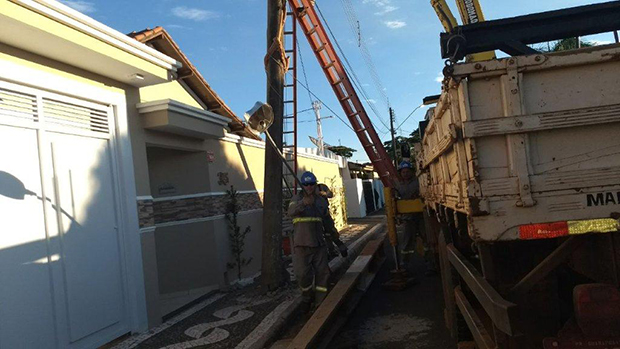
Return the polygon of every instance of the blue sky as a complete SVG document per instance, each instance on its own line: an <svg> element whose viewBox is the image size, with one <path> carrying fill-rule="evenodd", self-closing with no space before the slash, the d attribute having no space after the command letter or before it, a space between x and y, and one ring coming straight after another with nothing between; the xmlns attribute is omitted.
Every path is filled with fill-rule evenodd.
<svg viewBox="0 0 620 349"><path fill-rule="evenodd" d="M266 83L263 62L266 46L266 0L134 0L130 1L112 0L64 0L66 4L123 33L161 26L167 30L208 82L233 110L240 116L256 102L265 100ZM389 135L384 124L389 125L385 95L395 111L398 126L420 103L423 97L440 93L440 84L437 80L443 65L438 44L442 28L428 0L316 0L327 21L379 115L381 120L367 107L366 108L382 140L389 140ZM523 0L519 1L497 0L480 0L487 20L606 1L570 0ZM308 87L326 104L321 111L322 117L335 116L327 107L344 119L344 114L304 38L301 34L298 39L308 78ZM354 133L337 118L323 120L324 141L333 145L342 144L359 150L351 160L366 161L366 157ZM308 135L317 136L313 112L299 113L299 129L299 146L311 147ZM358 45L359 34L372 58L384 90L380 91L368 68ZM426 109L420 108L399 128L399 134L408 135L423 117ZM360 33L351 29L344 8L345 3L352 5L360 25ZM298 98L299 110L311 108L307 92L300 87ZM587 39L610 43L614 37L609 33ZM452 0L447 0L458 18L458 14ZM298 79L304 79L300 68Z"/></svg>

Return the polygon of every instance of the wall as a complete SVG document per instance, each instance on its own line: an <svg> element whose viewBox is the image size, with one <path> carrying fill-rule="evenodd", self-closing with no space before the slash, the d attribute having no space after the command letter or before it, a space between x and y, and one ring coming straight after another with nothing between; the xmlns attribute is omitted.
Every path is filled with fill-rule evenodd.
<svg viewBox="0 0 620 349"><path fill-rule="evenodd" d="M122 269L125 303L121 306L126 313L122 314L122 323L129 325L120 333L107 335L116 325L92 335L105 340L111 340L124 333L146 329L146 310L138 229L138 220L135 207L136 190L134 186L133 169L130 143L128 139L127 120L132 111L126 107L135 103L130 99L136 95L138 89L81 69L46 58L0 43L0 80L80 99L109 105L114 109L112 123L116 123L116 132L112 131L110 152L106 155L115 160L114 182L117 190L115 194L114 208L118 218L118 245L120 250L119 265ZM56 235L49 234L48 238L35 243L52 244L76 244L76 234L66 234L61 242ZM90 261L88 243L82 243L71 252L82 253L80 261ZM68 325L60 320L58 343L64 343L69 332ZM85 211L95 209L97 202L97 195L90 201L84 203ZM86 287L98 279L89 275L82 281L81 286ZM98 215L76 217L83 225L85 221L95 219ZM62 302L73 303L83 295L64 298ZM93 171L88 179L97 184L97 172ZM75 345L86 346L82 342L92 340L84 337ZM40 262L35 260L22 263L26 265L35 265ZM56 317L62 318L64 312L69 309L64 307ZM58 195L67 195L67 189L62 187ZM92 268L93 264L83 263L80 268ZM90 342L89 347L96 347L104 343ZM40 264L39 268L47 268L48 262ZM41 294L42 300L53 295ZM75 275L69 275L71 281L75 282ZM90 161L97 161L93 153ZM44 317L43 308L38 316ZM50 268L60 263L50 263ZM31 327L35 332L42 329ZM63 287L69 287L66 280ZM68 259L65 265L71 265ZM55 292L63 292L58 288ZM92 190L97 190L95 185Z"/></svg>
<svg viewBox="0 0 620 349"><path fill-rule="evenodd" d="M363 190L362 179L345 179L344 182L345 191L347 206L348 217L353 218L361 218L367 215L366 211L366 207Z"/></svg>
<svg viewBox="0 0 620 349"><path fill-rule="evenodd" d="M347 210L344 185L340 167L341 161L337 158L326 158L320 157L314 154L315 149L298 149L298 170L300 175L306 171L314 172L319 182L328 185L334 194L333 198L329 199L330 205L330 212L338 230L343 229L347 224Z"/></svg>
<svg viewBox="0 0 620 349"><path fill-rule="evenodd" d="M368 180L356 179L345 179L344 183L346 199L347 203L348 217L355 218L359 218L364 217L371 213L367 204L366 203L364 188L364 183L370 183L372 190L369 199L373 201L376 210L383 208L385 202L383 190L383 185L379 179Z"/></svg>
<svg viewBox="0 0 620 349"><path fill-rule="evenodd" d="M200 104L185 88L179 81L172 81L171 82L145 87L140 89L140 102L143 103L164 99L172 99L197 108L203 108Z"/></svg>
<svg viewBox="0 0 620 349"><path fill-rule="evenodd" d="M138 203L141 218L140 222L143 233L143 250L151 326L156 325L162 317L209 292L226 286L238 279L236 270L228 268L228 263L233 260L229 245L229 230L225 216L228 199L226 192L233 187L238 191L238 200L241 207L239 226L243 229L250 225L251 231L246 238L246 250L242 255L252 263L243 268L242 278L252 277L260 271L261 261L262 213L264 173L264 143L228 134L225 138L201 140L142 129L139 120L134 120L132 134L135 144L135 157L144 161L136 161L137 172L143 174L135 180L141 191ZM322 158L312 154L299 155L300 170L312 170L320 180L332 187L336 195L331 206L338 228L346 226L346 211L344 207L344 191L337 159ZM152 91L164 93L165 89L149 89L148 99L166 99ZM144 100L141 90L140 100Z"/></svg>

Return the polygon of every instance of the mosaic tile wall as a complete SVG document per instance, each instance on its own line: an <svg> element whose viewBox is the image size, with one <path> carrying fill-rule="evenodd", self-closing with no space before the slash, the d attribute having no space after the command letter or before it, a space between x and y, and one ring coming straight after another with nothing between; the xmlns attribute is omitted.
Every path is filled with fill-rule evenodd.
<svg viewBox="0 0 620 349"><path fill-rule="evenodd" d="M211 217L225 214L227 199L227 195L214 195L192 198L164 200L158 199L157 201L147 200L138 200L138 206L140 225L141 228L152 226L157 224L195 219ZM238 193L238 202L242 211L248 211L263 208L263 203L264 193Z"/></svg>

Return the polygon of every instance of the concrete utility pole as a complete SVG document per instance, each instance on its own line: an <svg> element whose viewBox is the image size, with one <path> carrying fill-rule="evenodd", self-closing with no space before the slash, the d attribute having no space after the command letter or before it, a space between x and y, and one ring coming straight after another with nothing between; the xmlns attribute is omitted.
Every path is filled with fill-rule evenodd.
<svg viewBox="0 0 620 349"><path fill-rule="evenodd" d="M318 155L323 156L325 156L325 150L324 152L325 147L323 139L322 128L321 120L320 111L322 105L320 101L313 101L312 105L315 115L317 126L317 131L318 145L317 143L318 151Z"/></svg>
<svg viewBox="0 0 620 349"><path fill-rule="evenodd" d="M278 288L283 282L282 243L283 194L282 182L283 164L276 150L268 146L265 149L265 164L263 226L261 283L266 289L271 290ZM286 13L286 0L268 0L267 17L267 55L265 59L267 78L267 103L271 105L274 115L274 121L269 131L278 149L282 152L283 130L283 100L284 78L286 71L286 58L283 45L283 32Z"/></svg>
<svg viewBox="0 0 620 349"><path fill-rule="evenodd" d="M389 109L390 117L390 125L392 141L392 150L394 161L394 165L398 168L396 147L397 147L395 136L396 132L394 128L394 124L395 116L394 110L390 107Z"/></svg>

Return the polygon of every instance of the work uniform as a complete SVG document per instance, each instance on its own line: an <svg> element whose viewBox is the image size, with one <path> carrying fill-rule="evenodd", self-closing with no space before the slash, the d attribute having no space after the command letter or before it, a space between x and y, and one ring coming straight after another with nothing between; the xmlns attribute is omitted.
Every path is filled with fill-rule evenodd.
<svg viewBox="0 0 620 349"><path fill-rule="evenodd" d="M416 240L416 236L420 236L420 237L426 246L426 236L420 231L420 227L423 222L423 217L422 213L412 213L400 215L404 222L404 246L402 252L403 255L411 254L415 252ZM398 194L401 199L416 199L420 197L419 186L419 181L415 177L407 182L403 181L398 182L395 188Z"/></svg>
<svg viewBox="0 0 620 349"><path fill-rule="evenodd" d="M335 227L335 224L330 214L328 222L325 222L324 233L323 235L328 249L328 256L331 258L339 255L339 250L343 244L340 239L340 235ZM321 196L327 199L333 198L333 193L326 184L318 183L317 186L318 191ZM328 201L328 211L329 209L329 199ZM338 249L335 247L338 246Z"/></svg>
<svg viewBox="0 0 620 349"><path fill-rule="evenodd" d="M303 204L304 192L300 193L293 198L289 206L288 213L293 220L294 229L293 238L294 251L293 256L293 267L299 285L302 291L302 299L306 302L311 302L313 294L313 280L316 293L315 304L319 304L326 296L330 273L328 263L328 253L324 236L324 232L331 224L333 227L333 221L329 213L327 199L320 195L317 188L313 196L314 200L312 204L307 205Z"/></svg>

